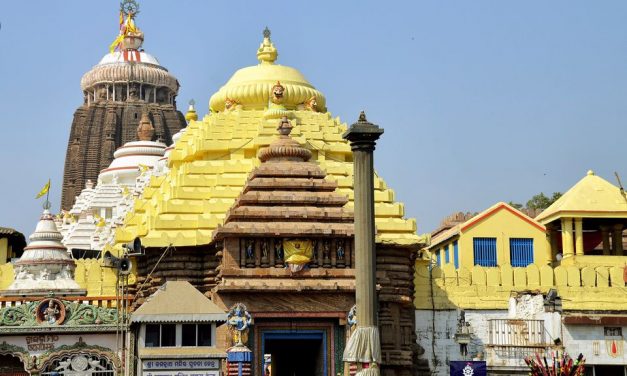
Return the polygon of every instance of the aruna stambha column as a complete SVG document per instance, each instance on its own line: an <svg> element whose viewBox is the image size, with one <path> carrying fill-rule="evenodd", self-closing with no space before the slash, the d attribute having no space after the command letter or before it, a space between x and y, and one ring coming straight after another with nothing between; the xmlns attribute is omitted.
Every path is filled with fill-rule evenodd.
<svg viewBox="0 0 627 376"><path fill-rule="evenodd" d="M342 136L350 142L353 153L354 173L354 202L355 244L357 328L350 337L343 354L343 361L358 364L358 375L379 375L378 365L381 361L381 352L377 317L378 307L376 292L376 264L374 206L374 178L373 157L376 141L383 133L383 129L367 121L365 114L362 110L357 122L351 126Z"/></svg>

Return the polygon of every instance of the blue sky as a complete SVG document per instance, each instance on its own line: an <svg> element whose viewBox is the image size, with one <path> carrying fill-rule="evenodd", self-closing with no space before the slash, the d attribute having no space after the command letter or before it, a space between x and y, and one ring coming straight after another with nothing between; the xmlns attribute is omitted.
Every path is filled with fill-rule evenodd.
<svg viewBox="0 0 627 376"><path fill-rule="evenodd" d="M627 1L409 1L405 2L361 1L184 1L144 0L136 23L146 33L145 49L177 76L182 86L178 99L180 109L193 97L202 116L207 112L209 97L240 67L256 64L255 52L266 24L279 51L279 63L296 67L326 96L329 112L351 124L363 108L369 119L386 129L375 154L376 169L405 205L407 216L417 218L420 233L433 230L444 216L458 210L479 211L498 201L525 201L537 192L565 191L590 169L614 183L614 170L627 180L624 152L627 102ZM53 181L51 196L54 210L58 210L65 152L73 113L82 101L79 78L103 57L117 33L118 1L0 1L0 143L0 226L14 227L28 235L34 229L42 204L33 197L50 176Z"/></svg>

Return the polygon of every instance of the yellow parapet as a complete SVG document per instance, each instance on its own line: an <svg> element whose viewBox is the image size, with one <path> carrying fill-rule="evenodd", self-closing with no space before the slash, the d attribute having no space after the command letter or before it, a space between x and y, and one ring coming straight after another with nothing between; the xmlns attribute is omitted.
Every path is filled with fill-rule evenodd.
<svg viewBox="0 0 627 376"><path fill-rule="evenodd" d="M416 309L484 309L508 309L509 300L513 293L531 292L546 293L551 288L556 289L564 310L590 310L601 311L624 310L627 305L627 290L623 276L624 264L612 267L602 266L559 266L554 268L547 265L539 267L533 264L523 268L513 268L508 265L492 268L477 266L468 268L462 267L457 270L449 264L441 268L436 266L430 269L426 260L418 260L416 264L415 281L416 293L414 302Z"/></svg>

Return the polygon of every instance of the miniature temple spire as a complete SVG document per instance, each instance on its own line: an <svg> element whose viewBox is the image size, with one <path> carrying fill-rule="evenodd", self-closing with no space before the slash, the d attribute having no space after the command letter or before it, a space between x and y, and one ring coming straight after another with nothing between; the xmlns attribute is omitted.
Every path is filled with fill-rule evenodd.
<svg viewBox="0 0 627 376"><path fill-rule="evenodd" d="M259 159L263 162L286 161L307 162L312 156L311 151L303 147L296 141L290 137L293 126L285 115L279 122L277 130L280 135L278 138L271 142L269 146L260 150L259 153Z"/></svg>
<svg viewBox="0 0 627 376"><path fill-rule="evenodd" d="M150 119L147 111L143 111L139 124L137 128L137 136L138 140L143 141L151 141L154 135L155 130Z"/></svg>
<svg viewBox="0 0 627 376"><path fill-rule="evenodd" d="M257 52L257 58L261 64L274 64L277 58L278 54L277 50L270 39L271 33L267 26L263 32L264 38Z"/></svg>
<svg viewBox="0 0 627 376"><path fill-rule="evenodd" d="M189 100L189 105L187 113L185 114L185 118L188 124L192 121L197 121L198 117L197 113L195 109L195 103L194 99Z"/></svg>
<svg viewBox="0 0 627 376"><path fill-rule="evenodd" d="M61 243L62 235L58 230L50 211L46 208L43 212L33 234L29 236L30 244L24 248L24 252L20 259L14 263L15 269L15 276L11 285L5 290L0 293L3 296L21 296L28 295L45 296L51 292L68 295L82 295L86 292L74 281L75 262L68 253L66 247Z"/></svg>

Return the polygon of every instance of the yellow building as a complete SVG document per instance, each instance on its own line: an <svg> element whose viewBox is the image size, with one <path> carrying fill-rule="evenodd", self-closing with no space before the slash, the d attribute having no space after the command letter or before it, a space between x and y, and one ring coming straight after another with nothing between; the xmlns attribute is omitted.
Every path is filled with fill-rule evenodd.
<svg viewBox="0 0 627 376"><path fill-rule="evenodd" d="M520 211L502 201L467 220L449 228L445 227L431 234L431 243L427 249L438 266L452 265L457 269L461 267L470 268L476 265L487 267L494 267L498 265L511 265L515 267L525 267L531 264L540 266L548 263L550 259L549 249L544 226Z"/></svg>
<svg viewBox="0 0 627 376"><path fill-rule="evenodd" d="M415 299L418 342L424 347L431 347L430 365L434 375L447 375L447 360L463 360L475 357L486 359L489 374L529 374L522 358L535 353L546 354L554 350L565 351L576 357L580 352L586 357L587 374L606 375L625 374L627 362L623 333L627 333L627 290L624 276L627 257L623 256L622 235L627 218L627 202L624 191L590 172L534 220L506 204L500 203L472 218L462 217L459 224L433 234L428 254L416 263L416 295ZM533 262L517 266L512 259L512 239L533 238ZM485 246L485 238L492 238L495 244L490 250L492 257L477 259L475 245ZM471 333L466 356L459 344L465 330ZM455 262L455 248L458 252L457 268Z"/></svg>

